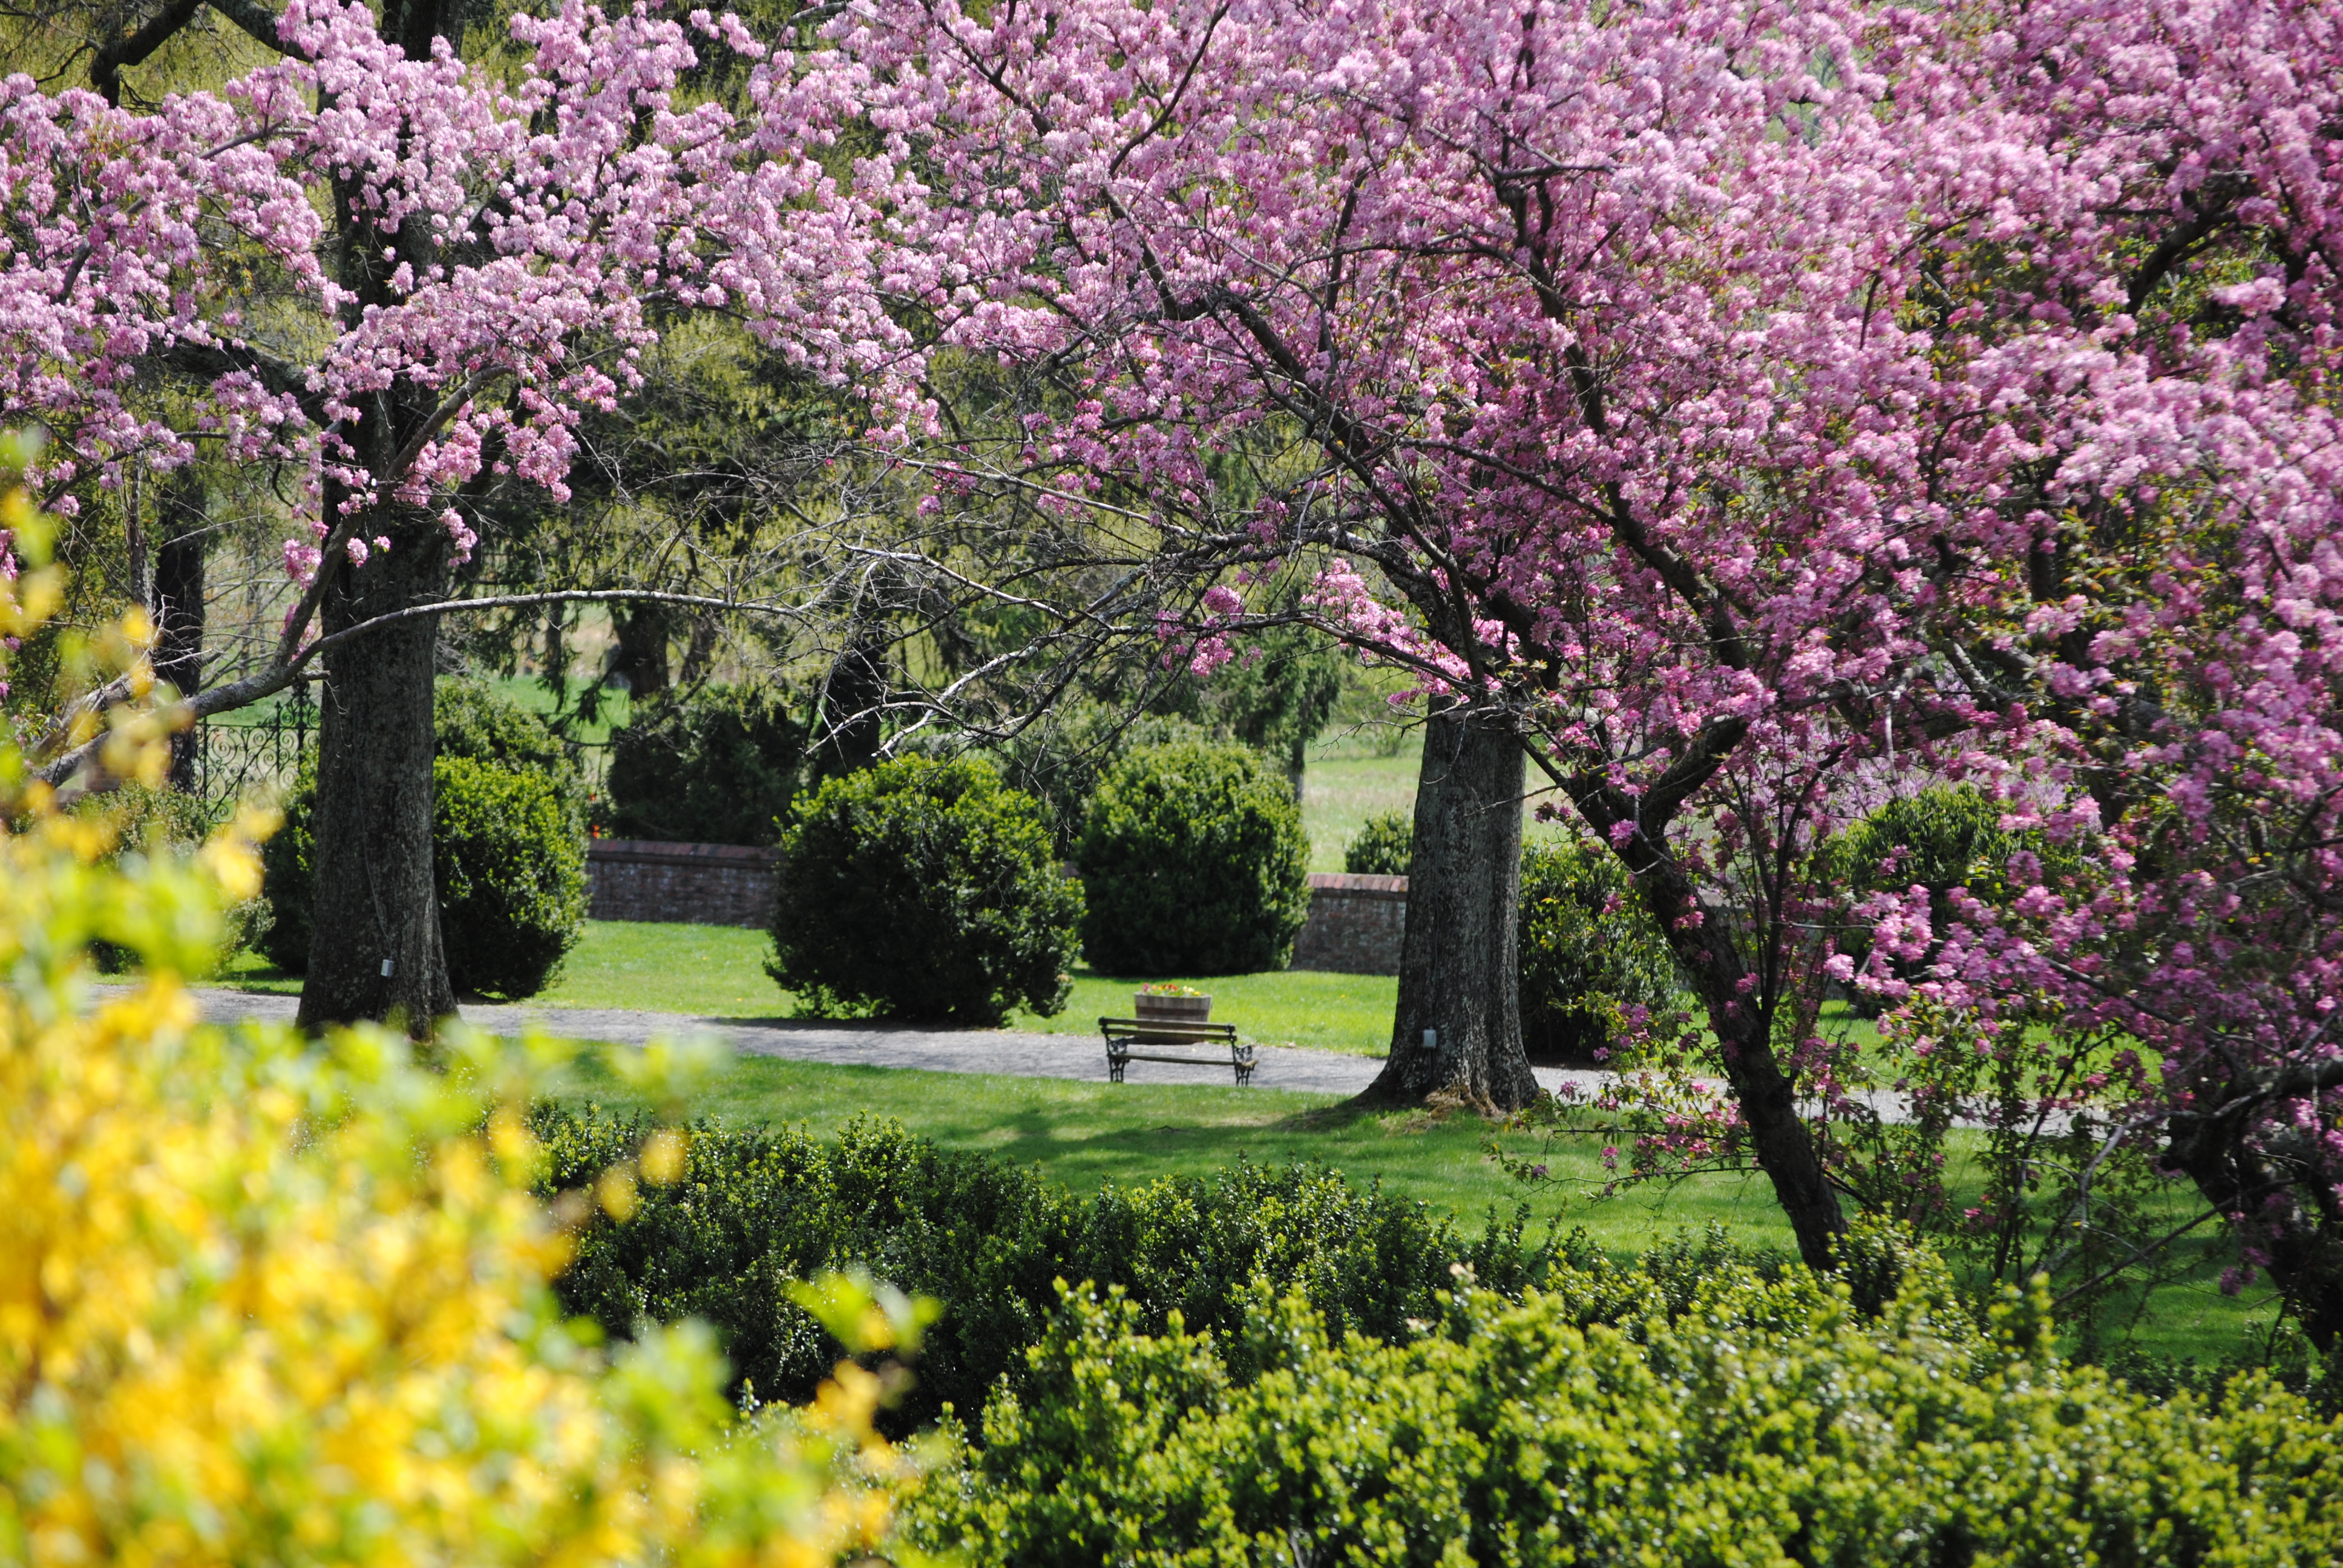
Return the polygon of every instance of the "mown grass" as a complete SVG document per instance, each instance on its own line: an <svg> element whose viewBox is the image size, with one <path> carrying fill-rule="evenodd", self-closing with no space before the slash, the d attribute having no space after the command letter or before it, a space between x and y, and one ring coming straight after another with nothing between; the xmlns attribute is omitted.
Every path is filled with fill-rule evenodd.
<svg viewBox="0 0 2343 1568"><path fill-rule="evenodd" d="M798 999L779 988L763 970L770 942L764 932L743 928L590 920L553 988L529 1000L529 1005L548 1008L623 1009L722 1019L789 1017L800 1010ZM1387 1049L1397 988L1395 977L1286 971L1241 976L1145 978L1192 983L1214 995L1214 1018L1236 1023L1248 1040L1377 1056ZM1094 1034L1101 1016L1130 1017L1137 980L1101 977L1084 966L1073 970L1073 994L1065 1010L1049 1019L1021 1010L1008 1021L1011 1028L1048 1033ZM233 959L217 980L235 989L287 993L298 991L300 978L278 971L255 953Z"/></svg>

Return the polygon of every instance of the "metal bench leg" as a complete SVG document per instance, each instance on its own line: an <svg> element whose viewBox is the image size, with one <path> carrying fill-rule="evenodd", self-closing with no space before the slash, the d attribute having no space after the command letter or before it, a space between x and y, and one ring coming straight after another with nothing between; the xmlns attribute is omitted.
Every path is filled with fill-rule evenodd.
<svg viewBox="0 0 2343 1568"><path fill-rule="evenodd" d="M1114 1083L1123 1083L1127 1063L1124 1060L1110 1056L1109 1062L1111 1081Z"/></svg>

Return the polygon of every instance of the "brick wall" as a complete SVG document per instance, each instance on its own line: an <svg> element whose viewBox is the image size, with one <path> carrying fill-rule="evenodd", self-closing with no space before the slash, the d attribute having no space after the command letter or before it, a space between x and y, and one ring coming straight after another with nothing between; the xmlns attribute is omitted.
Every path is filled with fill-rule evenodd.
<svg viewBox="0 0 2343 1568"><path fill-rule="evenodd" d="M1312 902L1308 920L1296 941L1292 968L1364 974L1396 974L1399 970L1406 908L1408 879L1403 876L1312 873Z"/></svg>
<svg viewBox="0 0 2343 1568"><path fill-rule="evenodd" d="M588 843L588 858L591 891L591 919L616 920L679 922L765 928L770 925L776 896L779 850L769 848L598 839Z"/></svg>
<svg viewBox="0 0 2343 1568"><path fill-rule="evenodd" d="M598 920L730 925L763 929L769 925L778 887L779 851L768 848L607 839L589 842L588 852L592 918ZM1404 927L1407 879L1403 877L1312 873L1311 914L1295 944L1292 968L1365 974L1397 974Z"/></svg>

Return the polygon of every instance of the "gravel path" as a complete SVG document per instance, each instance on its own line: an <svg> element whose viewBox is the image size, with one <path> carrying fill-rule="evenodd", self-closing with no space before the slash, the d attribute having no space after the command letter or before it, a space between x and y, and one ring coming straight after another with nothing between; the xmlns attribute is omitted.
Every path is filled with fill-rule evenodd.
<svg viewBox="0 0 2343 1568"><path fill-rule="evenodd" d="M502 1035L517 1034L531 1023L567 1038L639 1045L655 1039L713 1034L739 1053L821 1063L1096 1081L1108 1080L1102 1042L1093 1037L1003 1030L936 1030L878 1023L810 1020L712 1019L662 1012L599 1009L549 1009L482 1004L466 1007L463 1017L474 1026ZM1259 1046L1253 1084L1261 1087L1349 1097L1367 1088L1382 1067L1382 1059L1289 1047ZM196 993L208 1020L222 1023L248 1018L290 1023L297 1007L295 998L200 987ZM1227 1073L1134 1060L1125 1081L1136 1083L1227 1084ZM1570 1081L1588 1092L1607 1074L1539 1067L1538 1081L1550 1091Z"/></svg>

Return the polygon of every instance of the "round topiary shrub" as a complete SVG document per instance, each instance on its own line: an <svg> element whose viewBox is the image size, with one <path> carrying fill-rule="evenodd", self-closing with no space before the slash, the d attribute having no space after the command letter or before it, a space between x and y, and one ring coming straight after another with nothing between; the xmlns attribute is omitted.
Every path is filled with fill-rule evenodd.
<svg viewBox="0 0 2343 1568"><path fill-rule="evenodd" d="M1309 909L1308 844L1289 782L1244 748L1182 743L1139 749L1110 771L1091 801L1077 855L1089 902L1081 936L1089 962L1104 972L1121 975L1242 973L1284 968Z"/></svg>
<svg viewBox="0 0 2343 1568"><path fill-rule="evenodd" d="M443 941L451 983L457 991L511 1000L534 995L553 982L563 959L581 933L589 901L580 801L564 754L542 721L480 689L443 686L435 713L434 865ZM274 918L257 945L275 964L290 972L306 972L313 932L315 763L305 757L284 806L285 824L263 847L264 890Z"/></svg>
<svg viewBox="0 0 2343 1568"><path fill-rule="evenodd" d="M1344 850L1344 871L1353 874L1403 876L1409 874L1413 850L1413 823L1411 812L1398 811L1370 816Z"/></svg>
<svg viewBox="0 0 2343 1568"><path fill-rule="evenodd" d="M936 760L914 756L832 779L795 806L783 841L785 869L774 926L775 954L767 970L780 985L819 1007L901 1018L993 1025L1020 1003L1046 1017L1063 1010L1082 904L1082 889L1061 874L1040 806L1031 797L1005 787L990 765L978 759Z"/></svg>
<svg viewBox="0 0 2343 1568"><path fill-rule="evenodd" d="M452 984L458 991L510 1000L535 995L550 985L582 931L589 903L585 849L573 796L540 769L503 769L466 758L443 757L435 760L434 855L443 940Z"/></svg>
<svg viewBox="0 0 2343 1568"><path fill-rule="evenodd" d="M1638 896L1624 867L1597 845L1567 841L1524 846L1519 910L1519 998L1524 1048L1533 1061L1584 1065L1614 1045L1623 1010L1633 1005L1653 1010L1666 1003L1677 989L1676 964L1664 935Z"/></svg>
<svg viewBox="0 0 2343 1568"><path fill-rule="evenodd" d="M606 801L597 809L598 826L609 837L689 842L763 845L777 843L796 787L805 731L775 694L752 689L711 686L685 699L669 700L639 712L634 721L612 733Z"/></svg>

